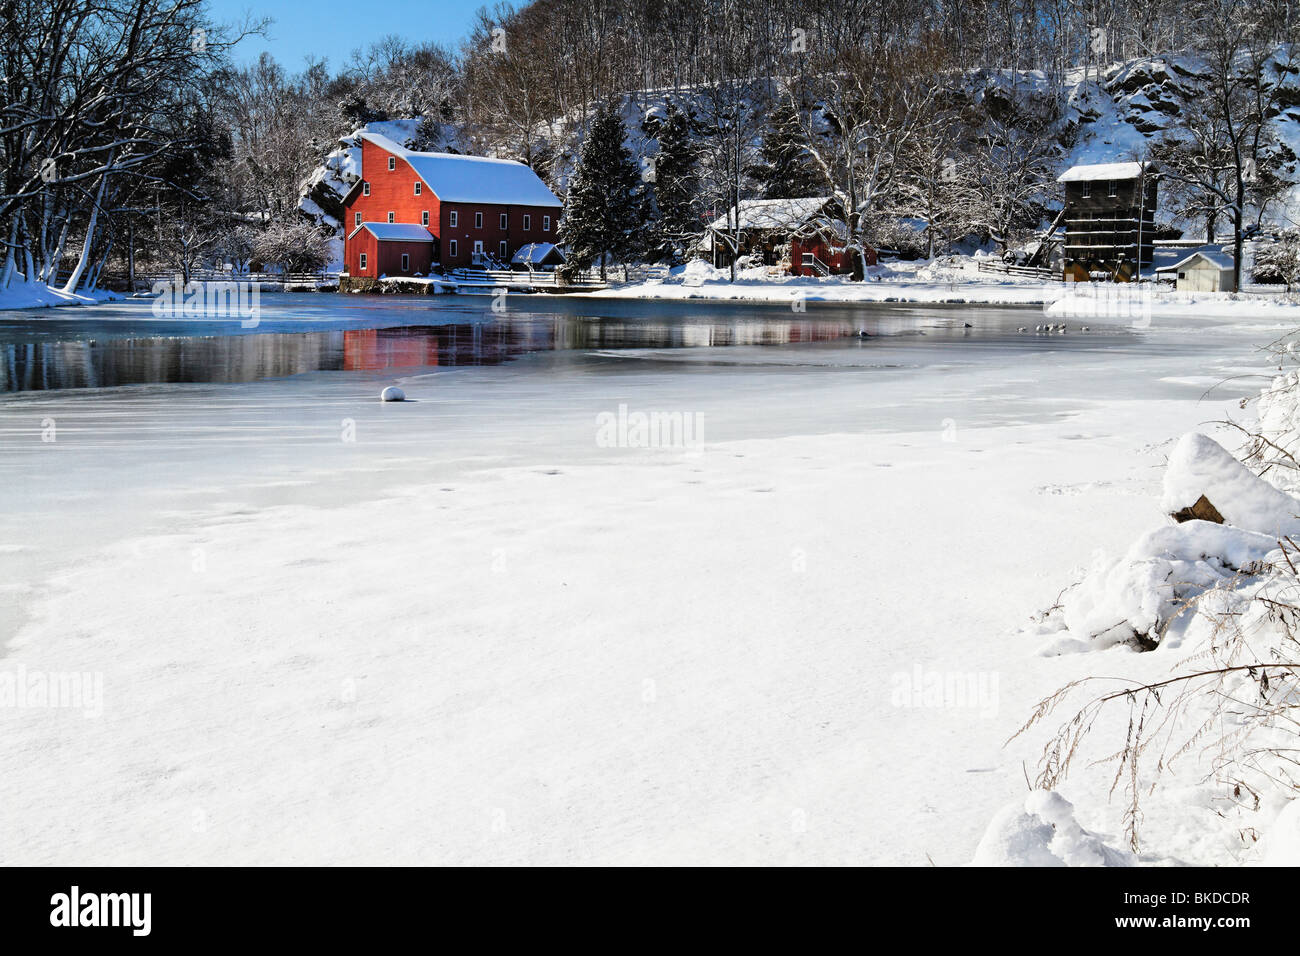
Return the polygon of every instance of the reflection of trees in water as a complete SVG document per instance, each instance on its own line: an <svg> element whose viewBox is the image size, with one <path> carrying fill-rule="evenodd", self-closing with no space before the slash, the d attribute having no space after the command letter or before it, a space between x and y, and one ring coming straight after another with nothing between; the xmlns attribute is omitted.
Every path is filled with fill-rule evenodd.
<svg viewBox="0 0 1300 956"><path fill-rule="evenodd" d="M504 321L337 331L133 338L0 344L0 392L171 383L234 383L320 371L374 371L386 369L499 364L524 352L608 348L682 348L739 345L773 345L834 340L856 334L849 320L797 319L679 322L535 316Z"/></svg>
<svg viewBox="0 0 1300 956"><path fill-rule="evenodd" d="M0 346L0 391L19 391L64 388L107 387L132 384L238 382L341 367L342 332L315 332L311 333L65 341Z"/></svg>
<svg viewBox="0 0 1300 956"><path fill-rule="evenodd" d="M608 348L671 348L716 347L739 345L777 345L835 340L855 335L857 326L847 319L755 319L685 322L623 321L615 319L588 320L561 318L556 320L555 349Z"/></svg>

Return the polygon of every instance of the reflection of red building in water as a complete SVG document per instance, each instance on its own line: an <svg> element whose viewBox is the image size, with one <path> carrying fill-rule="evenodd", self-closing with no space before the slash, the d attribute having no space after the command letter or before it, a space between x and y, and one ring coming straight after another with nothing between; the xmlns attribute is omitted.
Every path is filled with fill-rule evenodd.
<svg viewBox="0 0 1300 956"><path fill-rule="evenodd" d="M342 368L349 371L366 371L472 365L496 365L521 352L544 350L556 347L554 326L550 322L513 324L470 323L429 326L406 326L377 329L344 330Z"/></svg>
<svg viewBox="0 0 1300 956"><path fill-rule="evenodd" d="M391 368L413 368L439 365L439 342L437 336L426 329L373 329L349 330L344 332L344 371L380 370Z"/></svg>

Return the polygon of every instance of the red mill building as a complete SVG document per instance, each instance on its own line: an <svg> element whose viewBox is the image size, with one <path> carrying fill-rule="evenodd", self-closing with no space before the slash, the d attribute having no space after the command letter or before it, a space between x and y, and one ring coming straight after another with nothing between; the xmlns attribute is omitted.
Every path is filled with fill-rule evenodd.
<svg viewBox="0 0 1300 956"><path fill-rule="evenodd" d="M562 205L532 169L518 162L460 155L411 151L380 134L361 133L361 177L345 197L345 274L353 279L425 275L436 265L446 269L474 266L506 268L517 249L530 243L555 242Z"/></svg>

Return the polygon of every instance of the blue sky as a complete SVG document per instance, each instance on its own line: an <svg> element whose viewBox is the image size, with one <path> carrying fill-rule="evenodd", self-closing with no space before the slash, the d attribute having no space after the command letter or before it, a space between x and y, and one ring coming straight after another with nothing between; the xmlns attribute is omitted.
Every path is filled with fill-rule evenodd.
<svg viewBox="0 0 1300 956"><path fill-rule="evenodd" d="M224 22L240 21L246 13L273 18L268 39L250 38L238 46L235 58L240 63L253 63L264 49L271 52L281 64L292 71L301 70L308 55L327 57L332 68L340 66L353 50L391 33L399 34L414 42L430 40L454 46L468 31L476 10L484 4L484 0L389 0L371 3L359 3L355 0L278 0L257 4L242 0L208 0L213 20Z"/></svg>

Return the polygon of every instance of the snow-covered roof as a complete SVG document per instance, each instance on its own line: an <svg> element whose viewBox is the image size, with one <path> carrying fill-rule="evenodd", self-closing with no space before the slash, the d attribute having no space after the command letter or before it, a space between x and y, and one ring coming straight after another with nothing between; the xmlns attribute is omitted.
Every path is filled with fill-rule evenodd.
<svg viewBox="0 0 1300 956"><path fill-rule="evenodd" d="M528 264L538 264L544 262L549 255L554 252L564 258L554 243L531 243L521 247L514 255L511 261L515 263Z"/></svg>
<svg viewBox="0 0 1300 956"><path fill-rule="evenodd" d="M1143 170L1150 164L1142 162L1118 162L1099 164L1077 165L1068 169L1058 177L1057 181L1062 183L1088 181L1118 181L1136 179L1143 175Z"/></svg>
<svg viewBox="0 0 1300 956"><path fill-rule="evenodd" d="M1172 265L1159 268L1156 272L1173 271L1180 269L1197 258L1201 258L1217 267L1222 271L1229 271L1234 269L1234 259L1229 253L1199 250L1189 255Z"/></svg>
<svg viewBox="0 0 1300 956"><path fill-rule="evenodd" d="M363 229L374 235L378 240L397 241L433 241L433 236L426 227L417 224L407 223L363 222L360 226L356 227L348 237L350 239Z"/></svg>
<svg viewBox="0 0 1300 956"><path fill-rule="evenodd" d="M829 197L804 197L800 198L761 200L741 200L737 207L733 208L710 224L709 228L717 230L740 229L760 229L778 231L794 231L820 213L829 201Z"/></svg>
<svg viewBox="0 0 1300 956"><path fill-rule="evenodd" d="M546 206L561 206L560 201L529 166L514 161L446 153L419 152L407 149L383 135L367 131L359 134L361 138L408 162L439 199L444 202L468 202Z"/></svg>

